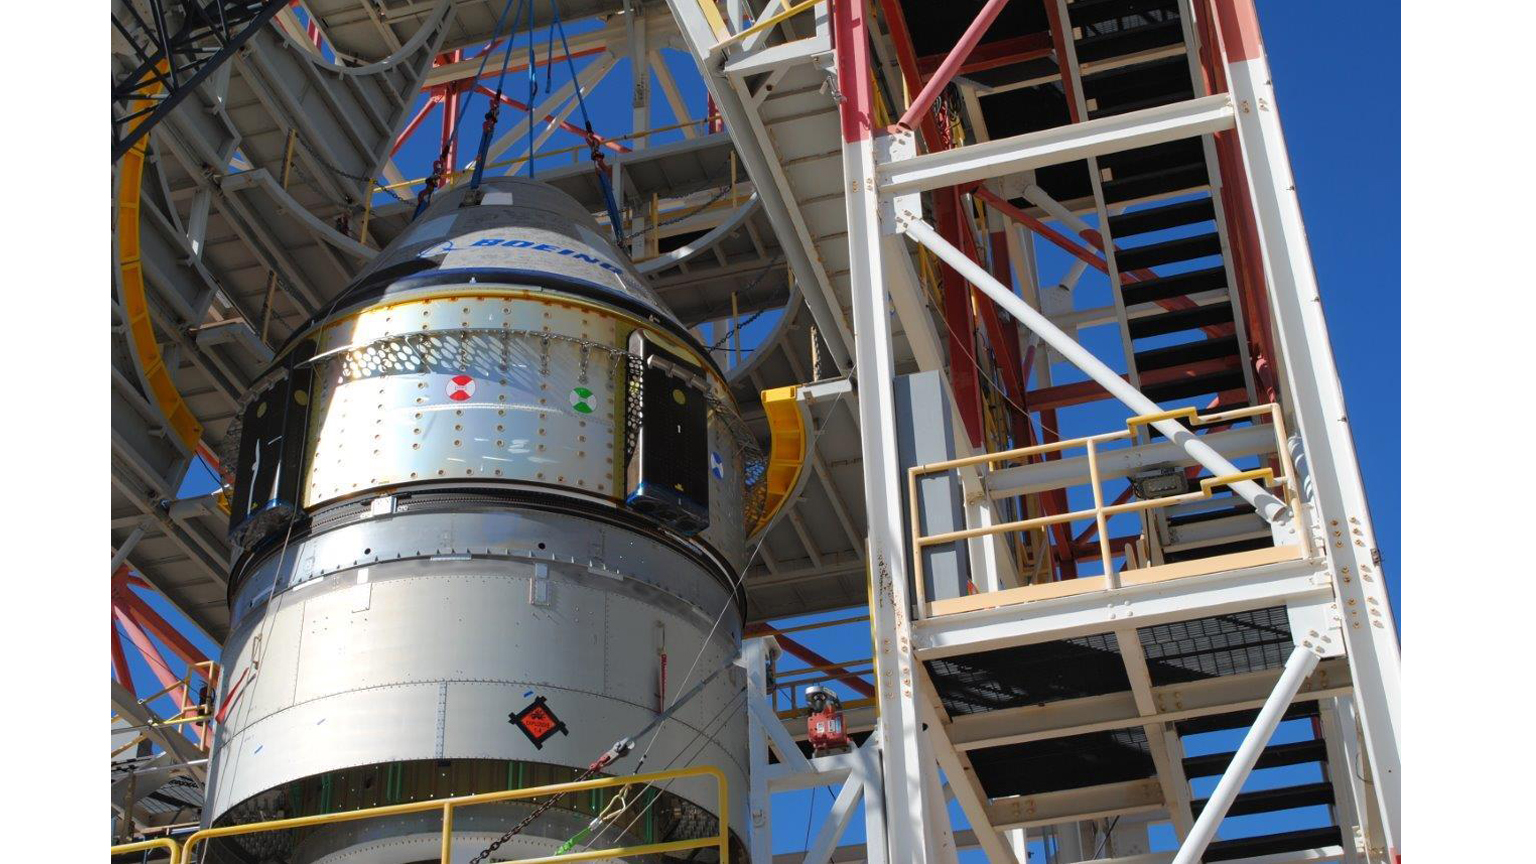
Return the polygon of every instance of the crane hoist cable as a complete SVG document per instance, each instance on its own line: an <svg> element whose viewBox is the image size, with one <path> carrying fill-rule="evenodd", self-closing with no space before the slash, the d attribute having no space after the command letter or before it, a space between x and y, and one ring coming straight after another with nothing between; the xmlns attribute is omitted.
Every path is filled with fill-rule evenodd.
<svg viewBox="0 0 1536 864"><path fill-rule="evenodd" d="M507 69L510 65L515 36L514 32L509 32L506 41L506 47L494 94L491 98L482 126L482 135L479 145L469 189L477 189L480 183L489 148L499 117L499 110L502 98L504 81ZM514 29L516 20L522 9L522 0L519 0L518 12L512 15ZM487 48L487 55L493 50L495 46L494 40ZM532 43L532 35L530 30L530 46ZM499 34L500 22L496 27ZM530 14L532 10L530 2L529 6ZM507 0L509 8L511 0Z"/></svg>
<svg viewBox="0 0 1536 864"><path fill-rule="evenodd" d="M459 124L462 118L462 111L455 113L438 158L434 161L431 174L426 178L424 187L417 197L417 205L412 215L412 220L418 217L430 203L434 189L440 184L452 144L456 141ZM482 54L481 63L473 80L478 82L483 73L507 15L511 10L513 0L507 0L498 18L486 50ZM465 99L465 108L473 94L473 90ZM444 98L456 98L456 93ZM446 103L443 110L448 110Z"/></svg>
<svg viewBox="0 0 1536 864"><path fill-rule="evenodd" d="M585 104L582 88L576 78L576 72L566 36L559 14L557 0L550 0L552 11L552 24L560 39L570 76L575 84L574 89L582 116L587 142L598 180L604 196L609 217L616 241L621 247L624 243L622 220L610 179L610 174L604 157L601 152L600 140L593 130L589 113ZM531 177L532 151L529 155Z"/></svg>

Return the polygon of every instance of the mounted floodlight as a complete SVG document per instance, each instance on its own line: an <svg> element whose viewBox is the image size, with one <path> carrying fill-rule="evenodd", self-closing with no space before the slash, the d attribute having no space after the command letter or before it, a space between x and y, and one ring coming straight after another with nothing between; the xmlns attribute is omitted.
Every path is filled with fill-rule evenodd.
<svg viewBox="0 0 1536 864"><path fill-rule="evenodd" d="M1146 470L1131 476L1130 481L1137 497L1146 500L1171 497L1187 493L1190 487L1187 476L1182 468L1170 466L1163 466Z"/></svg>

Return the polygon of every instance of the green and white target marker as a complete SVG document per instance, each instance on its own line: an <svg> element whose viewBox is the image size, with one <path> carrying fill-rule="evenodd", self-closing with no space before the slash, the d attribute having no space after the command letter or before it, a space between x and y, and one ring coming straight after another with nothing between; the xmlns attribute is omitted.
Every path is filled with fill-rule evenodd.
<svg viewBox="0 0 1536 864"><path fill-rule="evenodd" d="M585 387L578 386L572 389L569 398L571 406L577 413L590 414L594 412L593 397L593 392Z"/></svg>

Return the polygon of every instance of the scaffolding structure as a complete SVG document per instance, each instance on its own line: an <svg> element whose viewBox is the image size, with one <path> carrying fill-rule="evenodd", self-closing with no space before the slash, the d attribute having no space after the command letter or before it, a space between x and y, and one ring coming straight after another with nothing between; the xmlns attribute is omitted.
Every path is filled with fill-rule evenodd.
<svg viewBox="0 0 1536 864"><path fill-rule="evenodd" d="M125 154L114 175L113 398L113 839L143 850L198 819L208 730L241 687L143 599L157 593L213 644L228 635L226 505L218 488L185 496L190 474L234 461L218 451L241 400L281 344L408 226L423 184L460 182L477 156L492 172L528 167L622 230L640 272L729 369L732 391L781 476L745 576L749 742L748 847L753 862L954 862L973 847L995 862L1023 864L1033 843L1053 862L1397 862L1401 852L1399 646L1253 0L799 0L579 0L533 5L530 29L550 28L556 9L577 35L540 56L496 53L497 1L306 0L263 15L237 42L213 29L199 56L215 56L156 113L155 34L197 30L154 1L118 0L113 15L127 47L113 57ZM456 152L462 99L495 96L481 78L578 61L571 80L537 100L500 99L519 118L478 155ZM814 755L792 695L798 683L846 687L850 752ZM784 619L861 607L869 613L833 623L870 628L870 659L828 658L804 644ZM773 854L775 795L831 786L824 825L802 853ZM570 121L582 99L625 63L635 82L624 134L601 134ZM1224 817L1323 808L1322 824L1234 838L1217 834ZM436 111L447 170L431 179L394 159ZM1310 782L1244 786L1257 769L1315 765ZM708 100L692 106L667 57L689 57ZM1186 739L1215 731L1242 738L1230 752L1188 754ZM1150 852L1148 824L1169 823L1178 850ZM778 315L756 346L741 348L746 324L769 311ZM1311 737L1272 744L1277 727L1307 721ZM653 123L652 78L676 122ZM845 829L862 815L865 843L838 846ZM160 687L133 680L134 651ZM786 679L785 653L815 676ZM1192 782L1220 779L1202 798Z"/></svg>

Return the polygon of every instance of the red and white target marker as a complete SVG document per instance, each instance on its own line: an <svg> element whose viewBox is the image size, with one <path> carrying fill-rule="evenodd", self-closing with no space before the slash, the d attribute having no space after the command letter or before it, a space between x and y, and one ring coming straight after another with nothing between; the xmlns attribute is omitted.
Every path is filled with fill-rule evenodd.
<svg viewBox="0 0 1536 864"><path fill-rule="evenodd" d="M471 376L460 374L452 377L447 384L447 392L448 398L454 401L466 401L472 397L476 389L476 382Z"/></svg>

